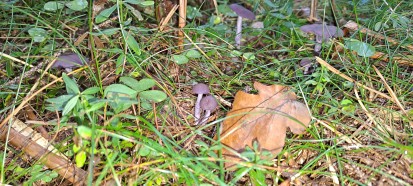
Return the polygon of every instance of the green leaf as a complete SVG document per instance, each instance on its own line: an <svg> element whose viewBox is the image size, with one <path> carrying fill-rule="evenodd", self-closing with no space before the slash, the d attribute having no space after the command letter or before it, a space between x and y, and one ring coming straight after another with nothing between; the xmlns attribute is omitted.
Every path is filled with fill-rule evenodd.
<svg viewBox="0 0 413 186"><path fill-rule="evenodd" d="M53 171L45 171L45 173L41 178L41 180L47 183L52 181L52 180L58 176L58 173L57 173Z"/></svg>
<svg viewBox="0 0 413 186"><path fill-rule="evenodd" d="M149 6L150 6L154 5L154 1L142 1L144 2L140 2L139 4L144 7Z"/></svg>
<svg viewBox="0 0 413 186"><path fill-rule="evenodd" d="M120 80L122 82L125 84L138 92L140 92L148 89L156 85L156 81L155 81L152 79L150 79L146 78L139 81L138 81L131 77L121 77Z"/></svg>
<svg viewBox="0 0 413 186"><path fill-rule="evenodd" d="M138 92L134 90L125 85L121 84L112 84L105 88L104 95L105 97L109 95L108 94L109 92L118 93L122 95L122 94L127 95L132 98L132 97L136 97L137 93Z"/></svg>
<svg viewBox="0 0 413 186"><path fill-rule="evenodd" d="M58 1L51 1L47 2L44 6L44 9L47 11L51 11L55 12L55 11L63 8L64 6L64 4L62 2Z"/></svg>
<svg viewBox="0 0 413 186"><path fill-rule="evenodd" d="M242 55L242 52L236 50L232 50L230 54L231 57L238 57Z"/></svg>
<svg viewBox="0 0 413 186"><path fill-rule="evenodd" d="M103 22L108 19L110 15L114 12L115 9L116 11L116 7L115 5L102 11L96 16L95 21L97 24Z"/></svg>
<svg viewBox="0 0 413 186"><path fill-rule="evenodd" d="M149 91L144 91L140 93L139 94L141 98L155 102L155 103L160 102L166 99L167 96L166 95L164 92L157 90L147 90Z"/></svg>
<svg viewBox="0 0 413 186"><path fill-rule="evenodd" d="M74 144L72 148L73 152L76 153L80 151L81 150L81 146L79 146L75 144Z"/></svg>
<svg viewBox="0 0 413 186"><path fill-rule="evenodd" d="M79 94L80 92L80 91L75 81L70 78L66 73L63 73L62 76L66 86L67 93L72 94Z"/></svg>
<svg viewBox="0 0 413 186"><path fill-rule="evenodd" d="M91 34L94 36L99 36L103 35L107 36L111 36L119 32L117 31L120 31L120 28L108 28L110 29L99 30L99 32L98 33L92 32Z"/></svg>
<svg viewBox="0 0 413 186"><path fill-rule="evenodd" d="M32 28L28 30L29 35L33 38L34 42L42 42L46 39L47 33L47 31L41 28Z"/></svg>
<svg viewBox="0 0 413 186"><path fill-rule="evenodd" d="M186 57L191 58L189 59L193 58L192 59L200 58L201 56L200 52L199 52L196 50L190 50L186 53Z"/></svg>
<svg viewBox="0 0 413 186"><path fill-rule="evenodd" d="M68 101L63 110L62 115L67 115L76 105L79 98L79 95L77 95L75 96Z"/></svg>
<svg viewBox="0 0 413 186"><path fill-rule="evenodd" d="M345 46L346 48L357 52L358 55L364 57L369 57L375 54L375 48L371 45L367 43L365 43L355 39L347 39L345 42Z"/></svg>
<svg viewBox="0 0 413 186"><path fill-rule="evenodd" d="M66 6L70 9L75 11L79 11L85 9L88 5L88 4L87 0L75 0L71 1L67 3L66 2Z"/></svg>
<svg viewBox="0 0 413 186"><path fill-rule="evenodd" d="M148 156L150 154L151 150L151 149L146 146L146 145L144 145L139 149L138 154L138 155L143 156Z"/></svg>
<svg viewBox="0 0 413 186"><path fill-rule="evenodd" d="M75 96L73 95L61 95L61 96L54 98L45 99L47 100L45 101L53 104L63 104L67 102L73 97Z"/></svg>
<svg viewBox="0 0 413 186"><path fill-rule="evenodd" d="M82 125L80 126L78 126L77 129L78 132L81 137L85 139L90 139L92 135L92 129L86 126Z"/></svg>
<svg viewBox="0 0 413 186"><path fill-rule="evenodd" d="M266 180L265 175L263 172L264 171L259 170L255 169L257 170L251 170L249 173L251 180L252 184L255 185L267 185L265 181Z"/></svg>
<svg viewBox="0 0 413 186"><path fill-rule="evenodd" d="M317 81L313 80L309 80L304 83L307 85L316 85L319 83Z"/></svg>
<svg viewBox="0 0 413 186"><path fill-rule="evenodd" d="M99 102L95 102L90 105L92 106L85 111L89 113L95 111L105 106L106 104L106 102L105 101L101 101Z"/></svg>
<svg viewBox="0 0 413 186"><path fill-rule="evenodd" d="M89 88L88 88L81 93L84 95L91 95L96 93L100 91L100 88L98 87L91 87Z"/></svg>
<svg viewBox="0 0 413 186"><path fill-rule="evenodd" d="M139 10L137 10L132 6L126 3L124 3L125 7L131 11L134 16L139 20L137 21L143 21L143 18ZM130 19L129 19L123 24L125 25L129 25L132 20Z"/></svg>
<svg viewBox="0 0 413 186"><path fill-rule="evenodd" d="M138 83L134 89L139 92L150 89L152 87L156 85L156 81L152 79L144 78L145 79L141 79Z"/></svg>
<svg viewBox="0 0 413 186"><path fill-rule="evenodd" d="M347 99L342 100L340 103L343 107L344 106L351 105L352 103L352 101Z"/></svg>
<svg viewBox="0 0 413 186"><path fill-rule="evenodd" d="M141 50L138 43L135 39L131 34L126 32L125 35L126 36L125 40L128 46L133 50L135 54L139 56L140 54L141 56Z"/></svg>
<svg viewBox="0 0 413 186"><path fill-rule="evenodd" d="M243 58L247 60L254 60L256 58L254 54L255 53L249 52L247 52L243 54Z"/></svg>
<svg viewBox="0 0 413 186"><path fill-rule="evenodd" d="M75 158L76 166L80 168L83 167L86 161L86 152L84 151L80 151L80 152L76 154Z"/></svg>
<svg viewBox="0 0 413 186"><path fill-rule="evenodd" d="M189 60L186 56L182 55L173 55L172 58L173 61L178 64L184 64L188 63Z"/></svg>

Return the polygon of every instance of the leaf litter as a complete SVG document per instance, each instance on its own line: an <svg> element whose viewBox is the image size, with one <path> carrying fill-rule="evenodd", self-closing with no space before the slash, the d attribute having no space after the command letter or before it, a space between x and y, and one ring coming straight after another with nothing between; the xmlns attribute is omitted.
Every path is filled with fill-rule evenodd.
<svg viewBox="0 0 413 186"><path fill-rule="evenodd" d="M254 141L257 141L259 145L259 150L263 150L270 151L275 156L281 151L285 143L286 132L288 127L294 134L300 134L304 133L306 128L309 124L311 119L310 114L306 106L302 103L297 101L297 96L288 87L280 85L272 85L268 86L255 81L254 88L259 91L257 95L251 94L241 91L236 94L231 111L227 113L226 118L222 124L220 137L221 143L239 153L245 150L246 145L251 148ZM230 150L223 148L222 153L227 162L226 167L232 166L234 161L239 159L238 155Z"/></svg>

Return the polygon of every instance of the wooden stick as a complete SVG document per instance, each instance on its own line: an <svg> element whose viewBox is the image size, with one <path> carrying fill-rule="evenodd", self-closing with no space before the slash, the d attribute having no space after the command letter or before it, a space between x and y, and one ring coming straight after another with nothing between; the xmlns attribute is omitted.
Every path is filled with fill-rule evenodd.
<svg viewBox="0 0 413 186"><path fill-rule="evenodd" d="M7 135L9 135L8 142L17 149L21 149L25 153L39 161L49 168L54 170L61 176L65 178L69 181L74 185L83 185L86 179L87 172L82 169L78 168L71 162L62 154L58 152L54 153L55 149L51 146L43 143L39 144L40 141L46 140L39 138L40 134L37 133L38 136L32 134L35 133L32 129L26 127L19 131L20 130L19 126L25 126L25 124L16 118L14 118L12 126L8 131L8 127L0 127L0 140L6 143Z"/></svg>
<svg viewBox="0 0 413 186"><path fill-rule="evenodd" d="M159 31L163 31L166 25L170 20L174 13L175 13L179 6L177 5L175 5L168 14L165 18L165 19L162 20L159 27Z"/></svg>
<svg viewBox="0 0 413 186"><path fill-rule="evenodd" d="M187 0L179 0L179 13L178 26L179 30L178 33L178 37L177 46L178 46L180 51L182 51L184 47L184 37L183 30L181 30L185 27L186 23L186 14L187 4Z"/></svg>

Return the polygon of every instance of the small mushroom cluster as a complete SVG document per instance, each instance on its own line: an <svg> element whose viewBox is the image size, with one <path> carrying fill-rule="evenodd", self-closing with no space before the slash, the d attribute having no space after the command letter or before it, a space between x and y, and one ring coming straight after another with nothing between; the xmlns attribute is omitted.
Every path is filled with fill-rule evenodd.
<svg viewBox="0 0 413 186"><path fill-rule="evenodd" d="M195 124L197 125L201 125L207 122L210 117L211 113L217 108L218 104L214 97L211 95L209 95L210 91L208 85L201 83L197 83L199 84L194 85L192 90L193 94L197 94L197 99L195 105L194 118L195 116ZM201 118L201 114L205 111L204 115ZM205 97L203 96L206 95Z"/></svg>
<svg viewBox="0 0 413 186"><path fill-rule="evenodd" d="M324 24L308 24L310 25L305 25L300 27L300 30L303 32L307 33L311 33L315 35L316 45L315 43L314 53L315 51L318 55L321 50L322 42L327 42L329 39L334 38L341 37L344 35L343 31L335 26L332 26Z"/></svg>

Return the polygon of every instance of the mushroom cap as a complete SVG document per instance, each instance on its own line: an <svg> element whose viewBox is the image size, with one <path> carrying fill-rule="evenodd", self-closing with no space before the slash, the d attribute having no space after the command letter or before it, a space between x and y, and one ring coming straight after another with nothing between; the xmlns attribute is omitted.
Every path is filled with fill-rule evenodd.
<svg viewBox="0 0 413 186"><path fill-rule="evenodd" d="M229 6L238 16L251 20L255 20L255 14L251 11L247 9L240 5L236 4L232 4Z"/></svg>
<svg viewBox="0 0 413 186"><path fill-rule="evenodd" d="M343 31L335 26L331 26L323 24L308 24L310 25L305 25L300 27L300 30L306 33L312 33L316 35L317 41L318 42L324 41L330 38L342 37L344 35Z"/></svg>
<svg viewBox="0 0 413 186"><path fill-rule="evenodd" d="M308 58L303 58L300 62L300 66L302 67L306 67L311 66L312 62L312 60Z"/></svg>
<svg viewBox="0 0 413 186"><path fill-rule="evenodd" d="M210 91L208 85L201 83L197 83L199 84L194 85L192 91L195 94L208 94Z"/></svg>
<svg viewBox="0 0 413 186"><path fill-rule="evenodd" d="M203 98L202 99L200 103L202 109L205 110L214 110L218 105L217 101L215 99L212 95L208 95L210 96L207 96Z"/></svg>
<svg viewBox="0 0 413 186"><path fill-rule="evenodd" d="M58 67L65 68L69 68L69 69L81 66L83 66L82 58L86 61L88 61L88 59L81 55L79 55L75 53L66 53L68 54L64 54L60 55L56 61L52 66L52 68L60 68Z"/></svg>

